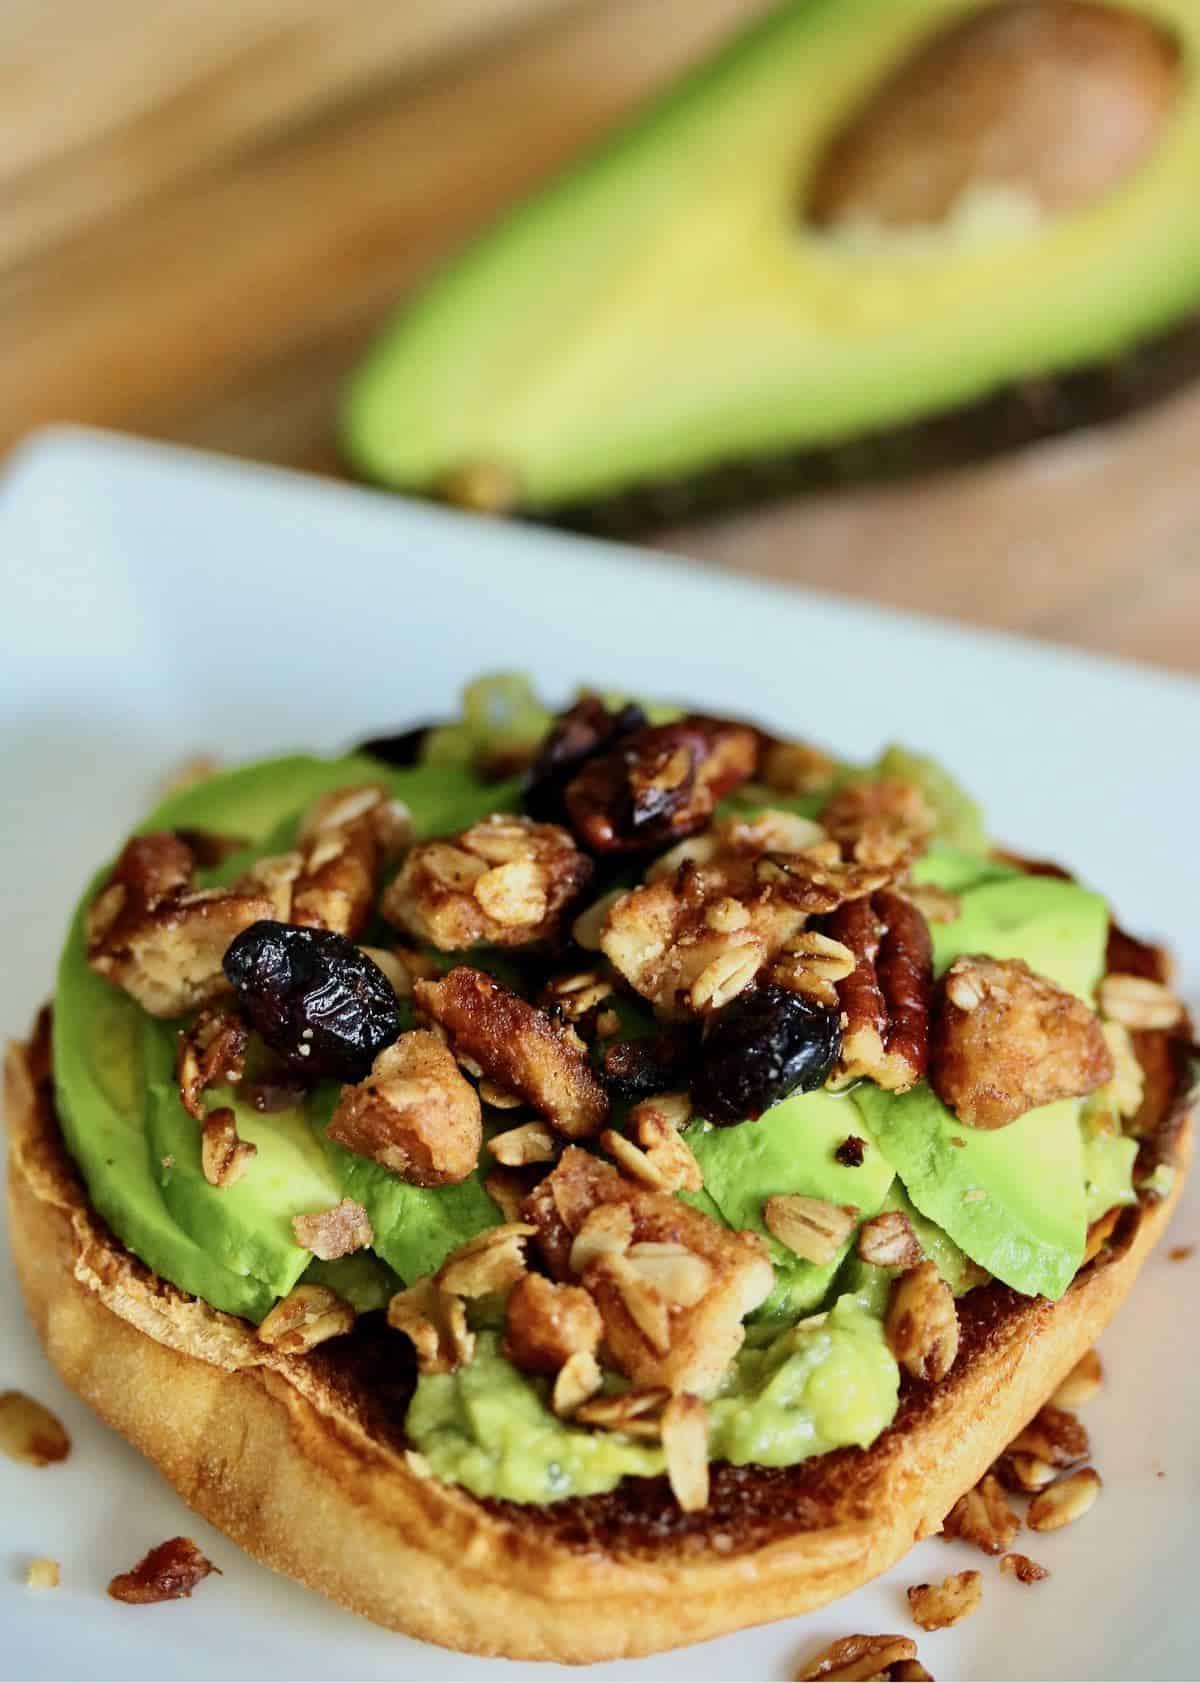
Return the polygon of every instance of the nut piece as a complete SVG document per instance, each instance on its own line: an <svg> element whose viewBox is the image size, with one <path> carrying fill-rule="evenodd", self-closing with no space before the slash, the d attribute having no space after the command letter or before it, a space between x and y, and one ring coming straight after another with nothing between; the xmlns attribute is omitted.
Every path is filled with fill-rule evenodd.
<svg viewBox="0 0 1200 1683"><path fill-rule="evenodd" d="M290 911L278 913L281 921L330 930L352 938L360 932L370 915L378 872L385 852L406 840L411 824L403 804L391 800L382 784L365 784L336 789L319 798L306 814L300 830L298 869L291 885Z"/></svg>
<svg viewBox="0 0 1200 1683"><path fill-rule="evenodd" d="M982 1574L977 1570L970 1569L948 1576L938 1585L922 1584L912 1586L906 1591L913 1620L923 1630L934 1631L955 1625L977 1610L982 1600Z"/></svg>
<svg viewBox="0 0 1200 1683"><path fill-rule="evenodd" d="M15 1461L34 1467L42 1467L65 1460L70 1451L70 1438L58 1418L42 1404L17 1389L0 1392L0 1453Z"/></svg>
<svg viewBox="0 0 1200 1683"><path fill-rule="evenodd" d="M413 1029L379 1054L366 1081L343 1088L328 1129L329 1137L354 1152L379 1163L414 1185L429 1186L460 1183L476 1168L482 1142L482 1114L477 1094L461 1073L449 1049L431 1032Z"/></svg>
<svg viewBox="0 0 1200 1683"><path fill-rule="evenodd" d="M764 1243L757 1235L734 1233L669 1193L652 1191L621 1176L616 1169L578 1148L567 1148L555 1169L534 1190L524 1205L527 1218L537 1226L542 1250L553 1272L561 1278L579 1277L594 1299L604 1322L606 1345L614 1363L636 1385L710 1395L743 1340L742 1318L770 1292L773 1274ZM696 1262L708 1270L704 1278Z"/></svg>
<svg viewBox="0 0 1200 1683"><path fill-rule="evenodd" d="M201 1128L201 1163L205 1181L220 1190L233 1185L242 1179L257 1154L257 1146L251 1142L243 1140L238 1136L234 1111L228 1107L220 1107L206 1114Z"/></svg>
<svg viewBox="0 0 1200 1683"><path fill-rule="evenodd" d="M162 1018L178 1017L229 992L221 961L231 940L254 922L275 917L275 902L257 881L249 879L230 889L197 890L192 887L195 859L191 850L171 831L132 838L117 861L111 879L90 908L87 925L88 963L95 971L131 995L151 1015Z"/></svg>
<svg viewBox="0 0 1200 1683"><path fill-rule="evenodd" d="M638 850L694 834L708 823L718 801L753 774L758 751L757 733L744 726L694 714L668 725L642 727L622 737L614 750L588 759L566 787L565 800L571 826L591 853Z"/></svg>
<svg viewBox="0 0 1200 1683"><path fill-rule="evenodd" d="M202 1553L190 1538L176 1537L151 1549L131 1571L115 1576L108 1585L108 1595L116 1600L132 1604L150 1604L189 1597L196 1585L209 1575L220 1571Z"/></svg>
<svg viewBox="0 0 1200 1683"><path fill-rule="evenodd" d="M832 1261L849 1238L859 1214L855 1206L842 1206L796 1194L770 1196L765 1202L763 1210L764 1223L777 1241L806 1261L819 1265Z"/></svg>
<svg viewBox="0 0 1200 1683"><path fill-rule="evenodd" d="M301 1354L329 1339L349 1332L355 1323L355 1310L327 1287L314 1284L301 1284L275 1305L259 1325L257 1335L261 1342L285 1354Z"/></svg>
<svg viewBox="0 0 1200 1683"><path fill-rule="evenodd" d="M1098 1352L1094 1349L1087 1350L1051 1397L1051 1404L1058 1408L1067 1410L1082 1406L1092 1399L1100 1390L1103 1382L1103 1369Z"/></svg>
<svg viewBox="0 0 1200 1683"><path fill-rule="evenodd" d="M1047 1403L1010 1444L1006 1453L1031 1456L1058 1468L1068 1467L1087 1459L1091 1451L1087 1430L1074 1415L1061 1408Z"/></svg>
<svg viewBox="0 0 1200 1683"><path fill-rule="evenodd" d="M857 1253L862 1260L875 1266L906 1269L916 1267L922 1260L923 1252L907 1216L901 1211L885 1211L864 1223L859 1231L856 1243Z"/></svg>
<svg viewBox="0 0 1200 1683"><path fill-rule="evenodd" d="M1054 1531L1072 1523L1084 1515L1096 1501L1102 1487L1100 1476L1092 1467L1084 1467L1065 1476L1034 1497L1030 1503L1027 1515L1027 1521L1031 1529L1038 1532Z"/></svg>
<svg viewBox="0 0 1200 1683"><path fill-rule="evenodd" d="M916 1645L910 1638L892 1635L853 1635L834 1642L811 1660L806 1668L798 1674L798 1683L857 1683L861 1680L899 1675L898 1667L916 1663Z"/></svg>
<svg viewBox="0 0 1200 1683"><path fill-rule="evenodd" d="M686 1094L669 1093L639 1102L630 1111L629 1122L648 1163L658 1177L660 1186L669 1191L700 1191L703 1186L703 1174L693 1152L678 1131L691 1117L691 1106Z"/></svg>
<svg viewBox="0 0 1200 1683"><path fill-rule="evenodd" d="M707 1410L702 1400L694 1395L683 1393L672 1396L664 1408L661 1420L661 1434L670 1486L683 1512L701 1511L707 1506L709 1498L707 1428Z"/></svg>
<svg viewBox="0 0 1200 1683"><path fill-rule="evenodd" d="M1019 1517L1010 1506L997 1478L989 1471L975 1488L968 1491L956 1502L943 1522L942 1535L972 1544L991 1556L999 1554L1009 1547L1020 1527Z"/></svg>
<svg viewBox="0 0 1200 1683"><path fill-rule="evenodd" d="M568 1357L556 1376L552 1393L552 1409L559 1418L571 1418L581 1406L601 1390L603 1383L603 1376L595 1356L584 1350Z"/></svg>
<svg viewBox="0 0 1200 1683"><path fill-rule="evenodd" d="M930 1079L939 1097L970 1127L1002 1128L1028 1111L1056 1100L1086 1095L1113 1077L1113 1058L1097 1017L1080 999L1033 972L1021 959L999 961L977 955L957 958L943 977L935 1007Z"/></svg>
<svg viewBox="0 0 1200 1683"><path fill-rule="evenodd" d="M848 782L832 797L818 816L822 827L841 845L846 857L866 866L907 867L918 854L924 851L936 826L936 815L917 786L900 780L879 779Z"/></svg>
<svg viewBox="0 0 1200 1683"><path fill-rule="evenodd" d="M41 1557L30 1560L27 1565L25 1579L27 1587L34 1590L46 1590L60 1587L60 1563L52 1558Z"/></svg>
<svg viewBox="0 0 1200 1683"><path fill-rule="evenodd" d="M837 996L845 1017L839 1075L844 1082L867 1077L888 1091L906 1091L926 1074L929 1055L930 1015L933 986L932 947L928 926L920 909L901 894L883 890L870 897L855 900L835 910L826 927L855 957L854 968L838 983Z"/></svg>
<svg viewBox="0 0 1200 1683"><path fill-rule="evenodd" d="M926 1260L905 1272L893 1285L885 1322L887 1342L898 1362L913 1377L928 1383L939 1382L950 1370L958 1353L959 1327L953 1294L933 1262Z"/></svg>
<svg viewBox="0 0 1200 1683"><path fill-rule="evenodd" d="M362 1205L347 1197L331 1208L293 1217L292 1226L297 1243L308 1249L321 1261L334 1260L374 1244L374 1234L367 1212Z"/></svg>
<svg viewBox="0 0 1200 1683"><path fill-rule="evenodd" d="M1175 1027L1182 1020L1184 1007L1177 996L1161 982L1140 976L1111 972L1101 980L1098 992L1100 1011L1108 1019L1130 1030L1163 1030Z"/></svg>
<svg viewBox="0 0 1200 1683"><path fill-rule="evenodd" d="M383 915L413 936L446 951L459 951L481 944L511 948L543 943L557 934L566 912L591 880L593 867L565 829L519 817L494 814L459 834L414 846L382 898Z"/></svg>
<svg viewBox="0 0 1200 1683"><path fill-rule="evenodd" d="M787 973L827 992L831 977L845 972L849 957L825 938L804 930L808 917L829 913L844 901L874 892L890 879L888 869L842 863L837 848L818 827L790 813L768 811L751 820L730 819L672 850L652 865L644 885L614 899L599 935L601 949L627 981L667 1018L715 1010L749 986L765 965L795 943Z"/></svg>
<svg viewBox="0 0 1200 1683"><path fill-rule="evenodd" d="M524 1242L536 1231L529 1223L517 1222L489 1228L460 1245L445 1259L435 1278L436 1287L445 1296L475 1298L506 1292L525 1276Z"/></svg>
<svg viewBox="0 0 1200 1683"><path fill-rule="evenodd" d="M578 1286L555 1283L538 1274L526 1273L511 1290L506 1309L506 1353L517 1366L531 1373L555 1374L575 1355L595 1356L604 1329L600 1314L587 1291Z"/></svg>
<svg viewBox="0 0 1200 1683"><path fill-rule="evenodd" d="M444 1028L457 1055L473 1058L487 1077L518 1096L570 1137L577 1138L597 1131L608 1118L609 1099L577 1037L484 972L458 966L439 981L418 981L413 989L418 1007Z"/></svg>
<svg viewBox="0 0 1200 1683"><path fill-rule="evenodd" d="M1020 1583L1028 1585L1046 1579L1050 1574L1048 1569L1021 1553L1008 1553L1003 1555L999 1563L1001 1572L1016 1578Z"/></svg>
<svg viewBox="0 0 1200 1683"><path fill-rule="evenodd" d="M1181 75L1177 40L1149 16L1108 4L1075 4L1060 0L1024 0L1020 3L972 9L938 29L892 72L833 140L814 174L807 209L818 224L851 220L899 228L940 223L966 194L983 189L1024 192L1047 212L1070 212L1115 189L1145 160L1171 114Z"/></svg>
<svg viewBox="0 0 1200 1683"><path fill-rule="evenodd" d="M488 1143L488 1150L498 1163L510 1167L523 1167L531 1164L554 1161L558 1154L559 1142L548 1124L534 1121L520 1125L495 1136Z"/></svg>
<svg viewBox="0 0 1200 1683"><path fill-rule="evenodd" d="M203 1123L206 1115L200 1096L209 1086L226 1083L236 1084L242 1078L249 1029L235 1008L226 1002L202 1009L188 1029L180 1032L177 1051L176 1070L182 1104L196 1121Z"/></svg>

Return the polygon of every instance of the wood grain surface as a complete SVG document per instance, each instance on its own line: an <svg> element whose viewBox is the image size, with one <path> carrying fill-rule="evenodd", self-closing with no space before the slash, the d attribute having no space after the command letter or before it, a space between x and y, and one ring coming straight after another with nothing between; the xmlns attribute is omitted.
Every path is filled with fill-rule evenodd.
<svg viewBox="0 0 1200 1683"><path fill-rule="evenodd" d="M324 472L340 471L332 424L340 382L395 303L480 225L580 150L769 0L354 0L159 0L9 0L0 22L0 449L41 423L69 418ZM669 546L745 570L1200 671L1200 390L1125 424L936 479L815 496L653 536Z"/></svg>

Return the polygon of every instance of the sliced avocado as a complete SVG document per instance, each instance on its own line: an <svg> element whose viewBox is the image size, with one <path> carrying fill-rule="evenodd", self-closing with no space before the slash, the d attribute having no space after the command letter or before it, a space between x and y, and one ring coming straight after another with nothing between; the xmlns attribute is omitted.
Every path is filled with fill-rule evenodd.
<svg viewBox="0 0 1200 1683"><path fill-rule="evenodd" d="M609 144L499 222L401 311L350 384L342 419L345 451L367 477L426 494L452 485L470 506L516 507L586 524L632 524L781 488L979 454L1109 414L1176 384L1200 363L1200 334L1190 328L1200 297L1200 221L1191 213L1200 152L1199 18L1194 0L1126 0L1120 5L1069 8L1141 20L1175 89L1153 117L1155 142L1130 171L1086 203L1043 210L1023 179L967 189L934 226L891 229L861 219L825 227L808 209L830 142L855 122L876 89L943 30L984 9L980 0L790 0L692 75Z"/></svg>
<svg viewBox="0 0 1200 1683"><path fill-rule="evenodd" d="M279 1296L287 1294L311 1260L311 1253L297 1243L291 1227L292 1217L333 1208L343 1195L310 1124L303 1103L291 1111L263 1115L241 1101L235 1088L214 1086L203 1095L209 1110L225 1105L233 1108L238 1135L258 1148L241 1180L222 1188L207 1182L201 1165L201 1129L182 1104L175 1072L177 1030L170 1025L142 1016L142 1055L146 1091L146 1142L151 1169L158 1180L164 1202L180 1228L231 1271L253 1274Z"/></svg>
<svg viewBox="0 0 1200 1683"><path fill-rule="evenodd" d="M1085 1119L1081 1119L1086 1218L1089 1223L1114 1207L1133 1204L1137 1200L1132 1177L1138 1146L1138 1139L1089 1127Z"/></svg>
<svg viewBox="0 0 1200 1683"><path fill-rule="evenodd" d="M893 779L913 783L926 798L937 819L932 845L971 855L986 853L988 843L981 808L946 768L935 757L919 754L898 745L892 745L885 750L870 770L880 779Z"/></svg>
<svg viewBox="0 0 1200 1683"><path fill-rule="evenodd" d="M330 1289L361 1313L383 1309L403 1283L394 1271L367 1250L326 1261L313 1257L301 1278L301 1283L322 1285Z"/></svg>
<svg viewBox="0 0 1200 1683"><path fill-rule="evenodd" d="M949 924L931 924L935 970L938 975L960 954L985 953L997 959L1021 958L1035 971L1091 1003L1103 970L1109 917L1106 900L1075 883L1051 877L1016 874L1002 880L987 881L961 895L961 914Z"/></svg>
<svg viewBox="0 0 1200 1683"><path fill-rule="evenodd" d="M963 852L950 848L937 847L915 860L911 873L914 883L938 887L959 895L989 883L1005 882L1024 875L1018 867L971 852Z"/></svg>
<svg viewBox="0 0 1200 1683"><path fill-rule="evenodd" d="M897 1211L907 1218L926 1258L934 1262L943 1278L957 1297L971 1289L985 1277L944 1230L920 1212L908 1197L901 1182L895 1179L882 1206L882 1212ZM852 1250L841 1265L834 1287L835 1293L853 1294L871 1314L883 1317L886 1311L892 1284L898 1270L867 1263Z"/></svg>
<svg viewBox="0 0 1200 1683"><path fill-rule="evenodd" d="M1066 1289L1082 1261L1086 1226L1082 1143L1078 1125L1079 1101L1067 1100L1032 1111L1006 1127L992 1130L970 1129L958 1121L924 1081L903 1095L889 1094L864 1081L852 1095L917 1209L941 1228L973 1260L1019 1292L1057 1299Z"/></svg>
<svg viewBox="0 0 1200 1683"><path fill-rule="evenodd" d="M771 1236L763 1218L763 1206L769 1196L792 1193L856 1208L864 1219L878 1212L893 1180L893 1167L883 1156L849 1097L821 1090L793 1096L767 1111L758 1121L722 1129L703 1123L692 1124L685 1135L703 1171L705 1192L729 1227L756 1231L767 1238L776 1272L776 1285L756 1315L761 1320L807 1313L822 1301L850 1242L826 1265L802 1260ZM834 1154L850 1134L867 1138L863 1163L857 1167L847 1167Z"/></svg>
<svg viewBox="0 0 1200 1683"><path fill-rule="evenodd" d="M54 1007L53 1049L56 1107L66 1143L88 1187L91 1202L120 1239L149 1267L173 1284L219 1309L257 1321L268 1311L275 1295L269 1287L240 1269L232 1271L186 1235L174 1221L149 1166L144 1119L145 1094L140 1065L140 1032L144 1014L130 997L109 985L86 966L84 912L103 879L103 873L89 888L74 919L59 966Z"/></svg>
<svg viewBox="0 0 1200 1683"><path fill-rule="evenodd" d="M366 1209L375 1234L373 1249L406 1283L436 1271L449 1253L472 1236L496 1225L501 1215L483 1187L483 1175L478 1168L462 1183L425 1189L406 1182L379 1164L350 1152L328 1137L326 1130L340 1090L335 1084L325 1084L314 1094L310 1104L311 1120L342 1196L353 1198Z"/></svg>

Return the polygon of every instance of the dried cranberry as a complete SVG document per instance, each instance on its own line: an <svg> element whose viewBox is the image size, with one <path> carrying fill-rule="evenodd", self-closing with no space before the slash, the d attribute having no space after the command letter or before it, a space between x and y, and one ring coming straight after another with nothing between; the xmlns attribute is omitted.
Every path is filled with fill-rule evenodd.
<svg viewBox="0 0 1200 1683"><path fill-rule="evenodd" d="M397 1039L401 1029L399 1003L391 983L375 963L349 940L330 931L261 920L248 927L229 945L223 960L224 970L254 1028L291 1069L309 1081L327 1078L356 1082L365 1078L377 1054Z"/></svg>
<svg viewBox="0 0 1200 1683"><path fill-rule="evenodd" d="M435 726L432 721L414 726L398 733L369 739L357 745L355 752L366 754L391 766L399 768L410 768L419 762L426 737Z"/></svg>
<svg viewBox="0 0 1200 1683"><path fill-rule="evenodd" d="M702 1044L698 1069L692 1081L691 1096L698 1112L720 1126L754 1119L795 1091L811 1091L823 1085L841 1050L840 1013L823 1007L804 996L769 984L740 996L716 1015Z"/></svg>
<svg viewBox="0 0 1200 1683"><path fill-rule="evenodd" d="M565 792L567 784L587 760L613 746L618 740L645 726L647 721L641 708L632 703L613 713L595 696L586 696L556 718L529 771L523 795L523 809L531 816L544 821L562 822L565 817Z"/></svg>

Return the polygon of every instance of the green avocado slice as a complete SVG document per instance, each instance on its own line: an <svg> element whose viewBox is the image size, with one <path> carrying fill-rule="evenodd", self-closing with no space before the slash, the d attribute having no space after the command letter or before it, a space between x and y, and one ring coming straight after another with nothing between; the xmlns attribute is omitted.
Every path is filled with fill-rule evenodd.
<svg viewBox="0 0 1200 1683"><path fill-rule="evenodd" d="M229 1269L179 1229L167 1207L148 1160L144 1112L146 1095L141 1073L140 1044L143 1014L134 1001L88 969L85 957L84 911L103 878L103 872L90 887L73 921L59 967L54 1008L53 1056L56 1108L67 1145L87 1185L92 1203L120 1239L151 1269L180 1288L225 1311L257 1321L268 1311L275 1296L269 1287L243 1269Z"/></svg>
<svg viewBox="0 0 1200 1683"><path fill-rule="evenodd" d="M181 1229L230 1270L253 1274L279 1296L287 1294L311 1260L311 1252L297 1243L290 1223L295 1216L332 1208L343 1194L314 1134L303 1104L288 1112L261 1114L239 1099L235 1088L211 1088L204 1096L209 1109L228 1104L234 1111L238 1134L258 1148L242 1179L227 1187L215 1187L205 1179L201 1162L200 1127L182 1104L175 1075L176 1029L143 1016L143 1064L146 1087L146 1145L165 1205Z"/></svg>
<svg viewBox="0 0 1200 1683"><path fill-rule="evenodd" d="M449 1253L466 1240L497 1224L501 1214L483 1187L483 1176L478 1167L463 1183L426 1189L404 1181L383 1166L349 1151L328 1137L326 1130L341 1091L335 1084L325 1084L312 1096L310 1116L342 1195L352 1198L366 1208L375 1235L373 1249L406 1283L436 1271Z"/></svg>
<svg viewBox="0 0 1200 1683"><path fill-rule="evenodd" d="M1191 213L1200 158L1200 20L1194 0L1127 0L1117 11L1147 18L1176 62L1174 101L1156 144L1112 190L1068 213L1045 212L1019 182L977 186L935 225L895 230L853 220L826 228L805 212L828 147L899 67L971 8L962 0L789 0L752 26L606 144L487 231L402 309L351 382L341 419L345 450L364 475L405 491L436 492L479 466L514 507L592 523L671 518L667 510L789 486L977 452L1120 409L1122 368L1138 370L1137 349L1185 327L1200 302L1200 220ZM1033 408L1012 395L1033 378L1052 399ZM1182 358L1158 357L1160 389ZM1142 383L1155 387L1150 355Z"/></svg>
<svg viewBox="0 0 1200 1683"><path fill-rule="evenodd" d="M924 1081L903 1095L889 1094L864 1081L852 1096L918 1210L945 1231L968 1256L1008 1285L1025 1294L1058 1299L1066 1289L1082 1261L1086 1228L1083 1160L1078 1101L1066 1100L1032 1111L1006 1127L992 1130L972 1129L959 1122Z"/></svg>
<svg viewBox="0 0 1200 1683"><path fill-rule="evenodd" d="M1001 880L985 881L961 896L961 913L952 923L931 925L935 970L939 976L960 954L985 953L997 959L1023 958L1033 970L1091 1003L1103 971L1109 915L1105 899L1073 882L1045 876L1017 874Z"/></svg>
<svg viewBox="0 0 1200 1683"><path fill-rule="evenodd" d="M685 1134L704 1175L704 1190L730 1228L755 1230L767 1239L776 1271L776 1286L756 1313L759 1320L806 1314L823 1300L849 1245L849 1240L829 1264L816 1264L798 1258L770 1235L763 1218L763 1206L769 1196L792 1193L857 1208L863 1220L879 1211L893 1181L894 1170L874 1142L873 1135L848 1097L822 1090L793 1096L767 1111L758 1121L720 1129L704 1123L692 1124ZM862 1165L852 1168L837 1162L835 1151L849 1135L865 1136L866 1148Z"/></svg>

